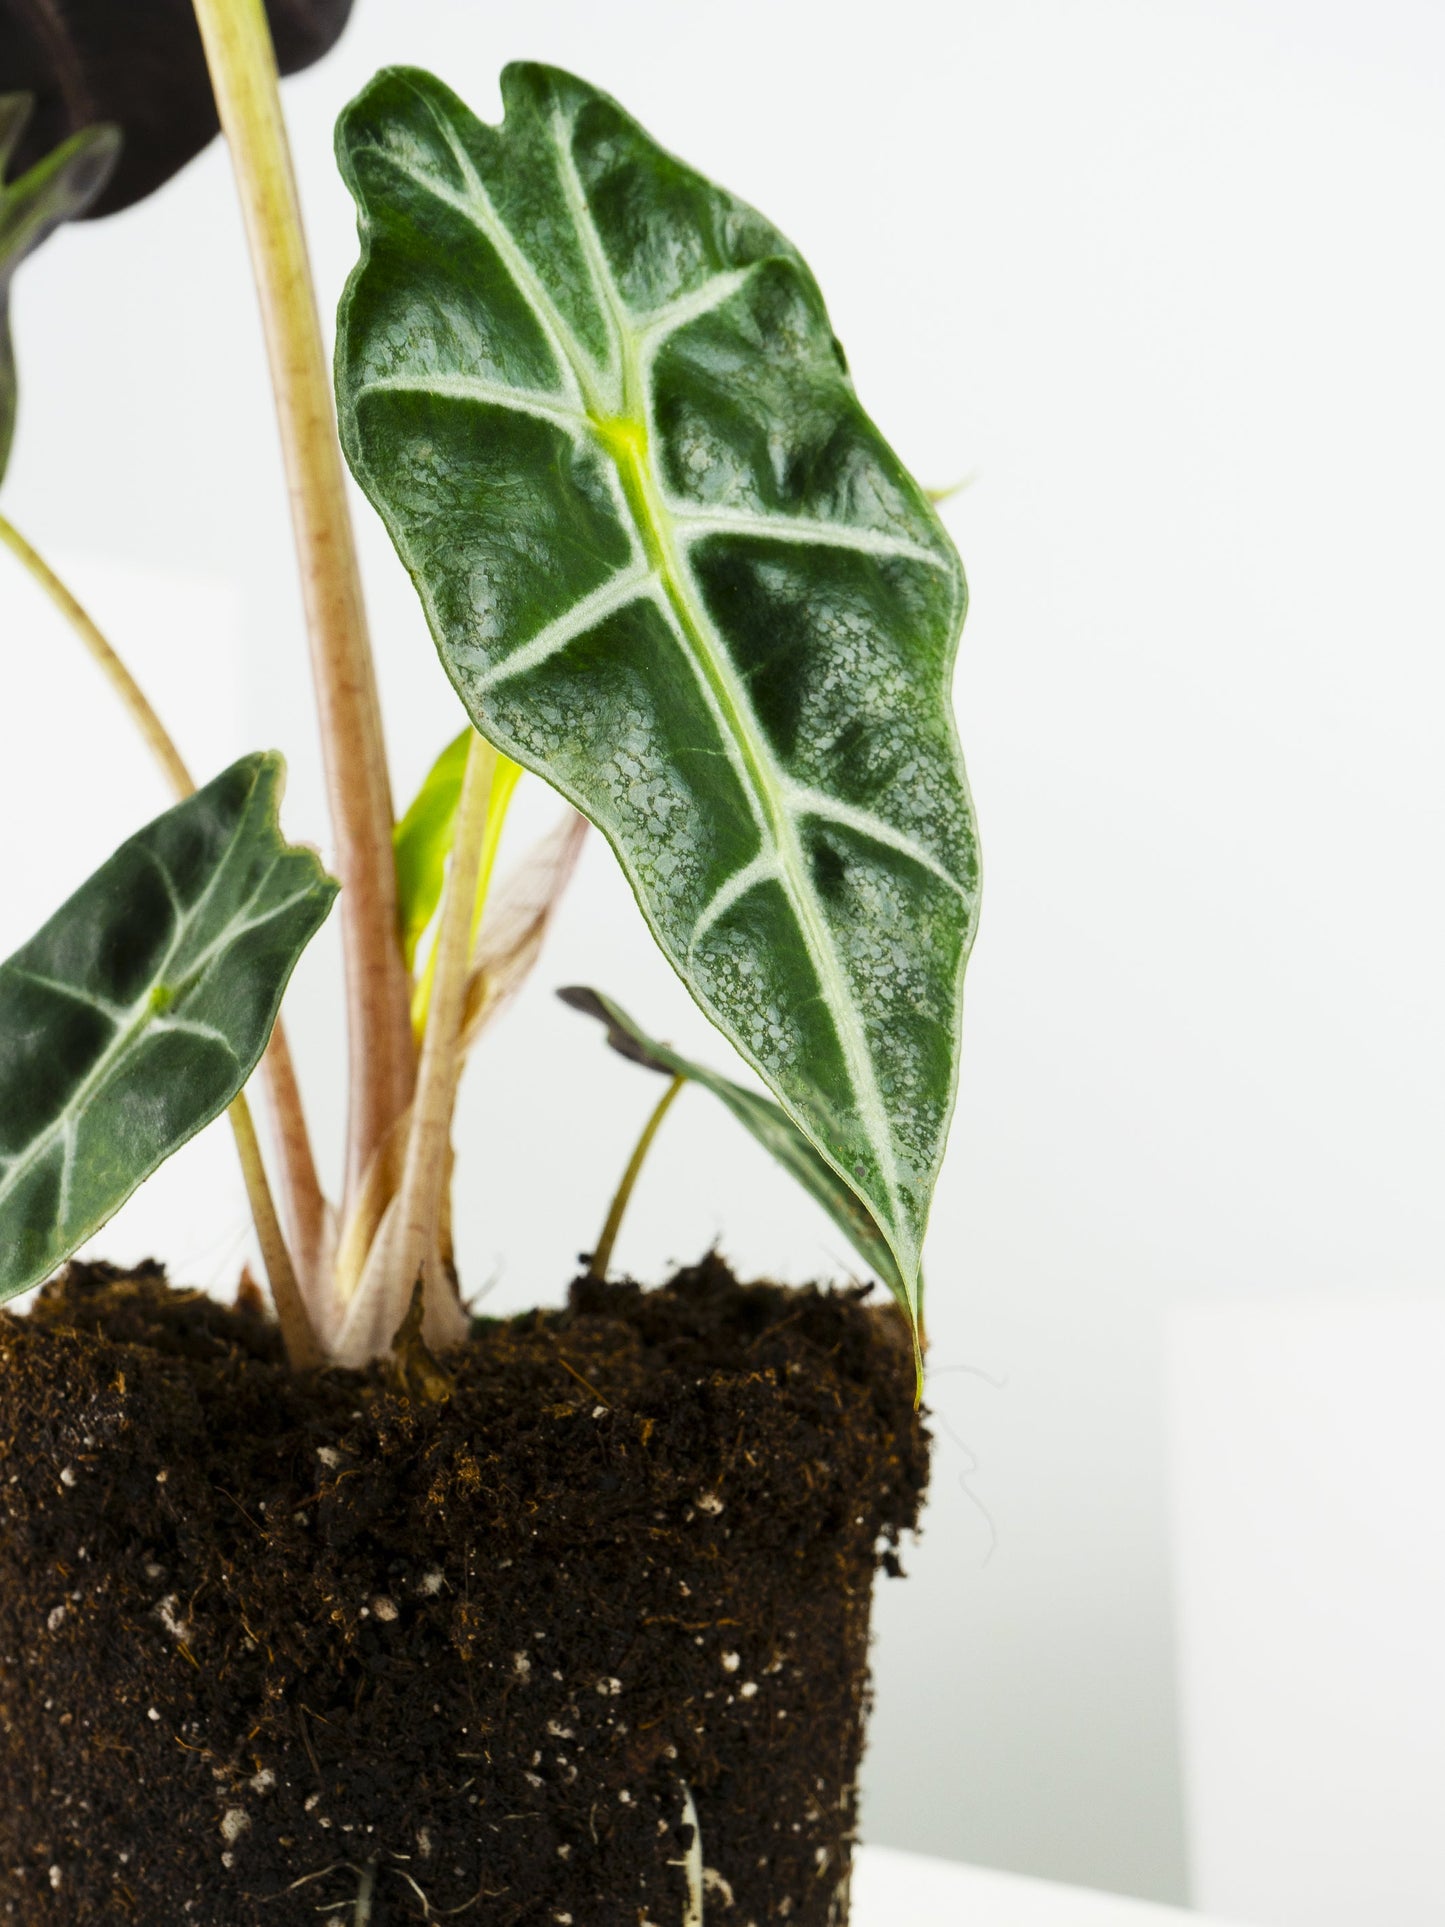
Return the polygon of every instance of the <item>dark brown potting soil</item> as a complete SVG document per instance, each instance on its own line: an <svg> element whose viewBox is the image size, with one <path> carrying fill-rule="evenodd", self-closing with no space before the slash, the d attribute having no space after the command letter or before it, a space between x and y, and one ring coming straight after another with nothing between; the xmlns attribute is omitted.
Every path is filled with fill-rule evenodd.
<svg viewBox="0 0 1445 1927"><path fill-rule="evenodd" d="M391 1370L293 1377L261 1316L168 1288L162 1274L73 1265L25 1317L0 1316L0 1917L39 1927L139 1922L140 1927L377 1927L454 1918L470 1927L739 1927L844 1921L873 1567L915 1522L928 1462L900 1321L848 1294L743 1286L713 1257L654 1292L579 1282L566 1311L486 1324L444 1363L450 1396L412 1399Z"/></svg>

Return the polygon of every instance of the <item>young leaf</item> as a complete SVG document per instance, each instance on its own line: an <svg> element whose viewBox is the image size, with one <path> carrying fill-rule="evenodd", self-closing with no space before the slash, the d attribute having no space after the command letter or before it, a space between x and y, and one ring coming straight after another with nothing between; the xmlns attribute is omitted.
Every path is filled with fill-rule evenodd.
<svg viewBox="0 0 1445 1927"><path fill-rule="evenodd" d="M285 843L276 816L284 769L279 755L249 755L124 843L27 944L0 966L0 1301L42 1279L113 1214L142 1180L231 1102L260 1058L293 965L327 914L336 888L311 851Z"/></svg>
<svg viewBox="0 0 1445 1927"><path fill-rule="evenodd" d="M407 970L413 969L417 947L440 901L457 806L472 732L468 727L441 752L393 834L397 879L399 927Z"/></svg>
<svg viewBox="0 0 1445 1927"><path fill-rule="evenodd" d="M114 121L124 131L126 152L91 213L110 214L151 193L205 146L218 130L217 116L191 0L0 0L0 72L8 85L33 93L38 104L34 124L22 146L22 161L32 160L86 124L100 120ZM307 67L330 49L346 24L352 0L267 0L266 11L282 75Z"/></svg>
<svg viewBox="0 0 1445 1927"><path fill-rule="evenodd" d="M472 957L456 1064L458 1080L466 1057L480 1035L518 991L536 965L552 917L572 877L588 825L586 819L568 809L563 820L539 838L527 854L490 894ZM335 1265L338 1296L344 1306L357 1290L386 1213L399 1185L411 1114L410 1107L395 1122L368 1165L339 1244Z"/></svg>
<svg viewBox="0 0 1445 1927"><path fill-rule="evenodd" d="M850 1186L845 1184L780 1108L767 1099L689 1059L651 1038L617 1004L591 988L573 985L556 993L570 1006L605 1023L610 1046L630 1060L667 1076L687 1078L715 1094L745 1127L828 1213L866 1264L884 1282L911 1319L913 1305L885 1235Z"/></svg>
<svg viewBox="0 0 1445 1927"><path fill-rule="evenodd" d="M884 1234L915 1317L920 1297L920 1248L954 1096L963 969L974 928L978 867L973 818L947 694L966 597L961 567L935 512L859 406L815 283L795 249L762 217L664 152L607 96L553 69L519 65L503 73L504 126L484 126L437 80L414 70L384 70L341 117L337 153L358 209L362 254L341 304L337 382L346 453L419 588L442 660L476 726L509 755L547 778L600 827L617 852L657 940L703 1009L741 1051Z"/></svg>
<svg viewBox="0 0 1445 1927"><path fill-rule="evenodd" d="M574 873L588 826L587 819L568 809L564 818L543 835L492 895L474 951L462 1032L462 1050L468 1050L483 1030L517 992L535 967L552 917Z"/></svg>
<svg viewBox="0 0 1445 1927"><path fill-rule="evenodd" d="M105 186L119 155L120 135L114 127L98 126L83 129L10 183L5 178L30 116L32 103L28 94L0 93L0 479L4 476L12 443L16 412L16 374L9 316L9 286L18 267L57 226L83 212Z"/></svg>

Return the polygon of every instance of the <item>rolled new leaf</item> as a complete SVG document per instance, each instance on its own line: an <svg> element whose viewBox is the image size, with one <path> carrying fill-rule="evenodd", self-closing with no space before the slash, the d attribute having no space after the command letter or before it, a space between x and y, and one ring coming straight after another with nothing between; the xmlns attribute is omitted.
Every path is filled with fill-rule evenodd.
<svg viewBox="0 0 1445 1927"><path fill-rule="evenodd" d="M472 731L466 728L439 754L410 806L393 830L393 841L397 881L398 925L407 970L413 968L418 944L435 914L440 901Z"/></svg>
<svg viewBox="0 0 1445 1927"><path fill-rule="evenodd" d="M326 916L337 887L312 851L285 843L276 816L285 767L276 754L249 755L124 843L27 944L0 966L0 1301L43 1279L113 1214L143 1179L235 1098L262 1054L293 965Z"/></svg>
<svg viewBox="0 0 1445 1927"><path fill-rule="evenodd" d="M113 172L120 150L120 135L113 126L93 126L78 132L12 181L6 179L31 117L33 102L27 94L0 93L0 478L4 477L13 438L17 401L16 373L9 315L10 286L17 268L57 226L80 215L95 201Z"/></svg>
<svg viewBox="0 0 1445 1927"><path fill-rule="evenodd" d="M753 1136L827 1212L869 1268L887 1285L906 1313L911 1313L910 1298L885 1235L850 1186L845 1185L778 1105L650 1038L618 1004L590 987L571 986L556 994L573 1008L600 1020L606 1026L608 1043L624 1057L656 1072L693 1081L716 1095Z"/></svg>
<svg viewBox="0 0 1445 1927"><path fill-rule="evenodd" d="M966 597L962 569L932 507L860 407L814 280L793 246L761 216L663 151L608 97L557 70L527 65L503 73L504 125L484 126L439 81L414 70L384 70L341 117L338 160L358 207L362 255L340 306L337 378L343 444L420 591L440 656L476 727L514 759L546 777L608 836L658 942L706 1013L741 1051L884 1235L915 1319L921 1292L920 1250L954 1095L963 973L975 923L978 865L973 819L948 696Z"/></svg>
<svg viewBox="0 0 1445 1927"><path fill-rule="evenodd" d="M89 210L92 215L112 214L154 191L207 144L220 127L191 0L0 0L0 73L5 85L34 94L38 109L19 156L25 165L81 128L99 121L114 122L125 132L125 154L106 187ZM266 9L281 75L308 67L332 47L347 22L352 0L267 0Z"/></svg>

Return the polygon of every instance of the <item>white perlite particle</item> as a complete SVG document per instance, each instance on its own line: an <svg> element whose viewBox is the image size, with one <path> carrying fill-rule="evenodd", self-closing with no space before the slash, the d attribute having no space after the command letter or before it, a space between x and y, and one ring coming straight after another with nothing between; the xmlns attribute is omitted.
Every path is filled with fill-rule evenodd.
<svg viewBox="0 0 1445 1927"><path fill-rule="evenodd" d="M178 1609L179 1603L176 1594L169 1594L160 1600L154 1610L168 1633L178 1641L183 1641L189 1637L191 1629L189 1619L182 1619Z"/></svg>
<svg viewBox="0 0 1445 1927"><path fill-rule="evenodd" d="M48 1870L49 1882L53 1890L59 1891L62 1885L62 1871L58 1864L52 1864Z"/></svg>
<svg viewBox="0 0 1445 1927"><path fill-rule="evenodd" d="M696 1495L694 1502L698 1510L710 1516L718 1516L724 1509L724 1502L715 1492L704 1490Z"/></svg>
<svg viewBox="0 0 1445 1927"><path fill-rule="evenodd" d="M47 1616L47 1630L53 1634L58 1631L63 1622L66 1615L66 1607L63 1603L53 1608Z"/></svg>
<svg viewBox="0 0 1445 1927"><path fill-rule="evenodd" d="M389 1596L379 1595L371 1601L371 1609L377 1619L387 1623L395 1622L399 1617L399 1608Z"/></svg>
<svg viewBox="0 0 1445 1927"><path fill-rule="evenodd" d="M147 1718L153 1723L160 1723L161 1719L161 1715L159 1710L153 1706L148 1709Z"/></svg>
<svg viewBox="0 0 1445 1927"><path fill-rule="evenodd" d="M316 1455L322 1464L331 1470L341 1466L341 1454L336 1448L329 1446L322 1446L317 1448Z"/></svg>
<svg viewBox="0 0 1445 1927"><path fill-rule="evenodd" d="M730 1674L737 1672L740 1665L740 1655L735 1651L730 1651L722 1654L722 1664L724 1671Z"/></svg>
<svg viewBox="0 0 1445 1927"><path fill-rule="evenodd" d="M444 1576L440 1570L432 1569L424 1573L418 1583L418 1590L425 1596L434 1596L440 1592L444 1584Z"/></svg>
<svg viewBox="0 0 1445 1927"><path fill-rule="evenodd" d="M525 1681L531 1679L532 1665L529 1655L524 1651L519 1651L514 1654L513 1662L514 1672L521 1680Z"/></svg>
<svg viewBox="0 0 1445 1927"><path fill-rule="evenodd" d="M607 1676L596 1681L596 1691L603 1696L619 1696L622 1690L622 1682L614 1676Z"/></svg>
<svg viewBox="0 0 1445 1927"><path fill-rule="evenodd" d="M61 1469L59 1476L62 1485L68 1488L74 1487L77 1481L77 1476L73 1468L68 1465Z"/></svg>
<svg viewBox="0 0 1445 1927"><path fill-rule="evenodd" d="M251 1822L247 1813L242 1808L230 1808L223 1814L219 1823L222 1837L228 1845L234 1845L250 1828Z"/></svg>
<svg viewBox="0 0 1445 1927"><path fill-rule="evenodd" d="M744 1699L750 1699L756 1695L758 1691L757 1683L753 1681L746 1681L739 1688L739 1696Z"/></svg>
<svg viewBox="0 0 1445 1927"><path fill-rule="evenodd" d="M276 1775L271 1769L265 1768L258 1771L251 1779L249 1783L251 1790L261 1796L273 1790L276 1784Z"/></svg>

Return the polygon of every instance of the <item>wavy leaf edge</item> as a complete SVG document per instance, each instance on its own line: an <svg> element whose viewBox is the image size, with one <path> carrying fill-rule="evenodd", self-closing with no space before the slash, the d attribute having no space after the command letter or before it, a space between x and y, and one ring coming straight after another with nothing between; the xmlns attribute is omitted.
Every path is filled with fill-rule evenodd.
<svg viewBox="0 0 1445 1927"><path fill-rule="evenodd" d="M16 1080L0 1087L0 1131L13 1132L17 1113L24 1122L25 1078L40 1062L53 1073L63 1014L89 1011L111 1030L70 1088L54 1098L29 1099L37 1129L15 1146L0 1138L0 1303L42 1280L106 1223L159 1165L219 1115L243 1087L261 1057L295 963L328 912L338 888L311 849L286 842L278 819L285 764L278 753L262 751L239 759L209 783L125 840L20 949L0 965L0 1011L10 1004L1 1068ZM196 1051L223 1051L235 1068L202 1082L203 1095L182 1115L163 1116L167 1096L178 1105L179 1076L172 1070L151 1089L123 1086L127 1064L146 1046L170 1037L193 1039ZM145 969L123 1001L57 971L66 955L93 974ZM187 952L216 906L212 896L233 865L241 872L237 906L193 955ZM239 963L237 945L284 917L265 976L253 954ZM25 1200L47 1197L47 1163L59 1145L62 1155L54 1187L54 1216L43 1228L25 1214ZM230 1033L205 995L221 996L228 955L237 972ZM190 901L170 865L178 859L211 866L204 885ZM163 898L173 920L160 949L144 960ZM80 1160L80 1133L102 1131L90 1162ZM74 1191L78 1176L91 1201L74 1214ZM135 892L141 874L160 890L152 899ZM72 1050L90 1049L83 1032L71 1032ZM52 1005L50 1038L45 1031L45 1001ZM5 1223L19 1196L19 1223Z"/></svg>
<svg viewBox="0 0 1445 1927"><path fill-rule="evenodd" d="M503 72L504 122L487 127L439 82L415 69L384 69L342 115L336 138L340 168L357 205L361 255L342 298L337 341L338 402L343 442L355 475L378 509L419 592L443 663L476 727L518 762L538 772L601 829L621 863L651 932L698 1004L775 1094L785 1113L885 1229L915 1322L921 1314L921 1242L957 1087L962 981L976 923L978 866L970 800L948 694L966 603L964 576L935 512L859 408L811 276L795 250L757 215L663 153L609 97L557 70L523 63ZM878 573L890 562L939 571L948 585L947 633L936 653L935 793L947 792L949 824L932 826L953 844L951 865L881 816L778 776L725 640L687 658L703 687L728 755L753 785L748 801L758 848L711 894L683 944L643 872L644 843L587 788L489 699L638 603L663 612L682 655L701 632L690 547L713 539L802 545L867 557ZM611 462L611 507L626 538L626 559L505 655L478 666L480 615L460 641L414 534L371 456L361 410L385 392L511 412L554 432L552 447L605 479ZM649 453L657 425L656 360L676 336L723 311L761 269L782 268L836 357L834 401L927 539L834 520L723 513L665 497ZM885 851L928 873L959 905L954 967L945 988L950 1036L947 1069L930 1092L935 1123L903 1186L898 1143L856 993L817 895L799 827L805 819L827 827L834 840L869 839L882 872ZM354 380L355 338L378 247L394 245L398 203L410 192L475 228L553 356L551 386L506 386L469 372ZM613 119L657 167L765 233L766 247L745 265L654 309L635 331L579 175L575 145L580 118L592 108ZM786 1077L699 974L698 948L750 892L767 883L782 892L830 1015L848 1089L843 1100ZM606 342L603 362L591 356L539 267L496 210L478 152L502 167L508 142L535 137L546 101L561 199L577 225L581 264ZM390 88L414 95L436 141L433 171L414 127L366 126L375 101ZM361 172L374 165L404 178L396 205L369 191ZM673 540L681 516L688 519L686 567ZM637 338L647 343L644 390L638 400ZM569 121L556 102L565 95L576 109Z"/></svg>

